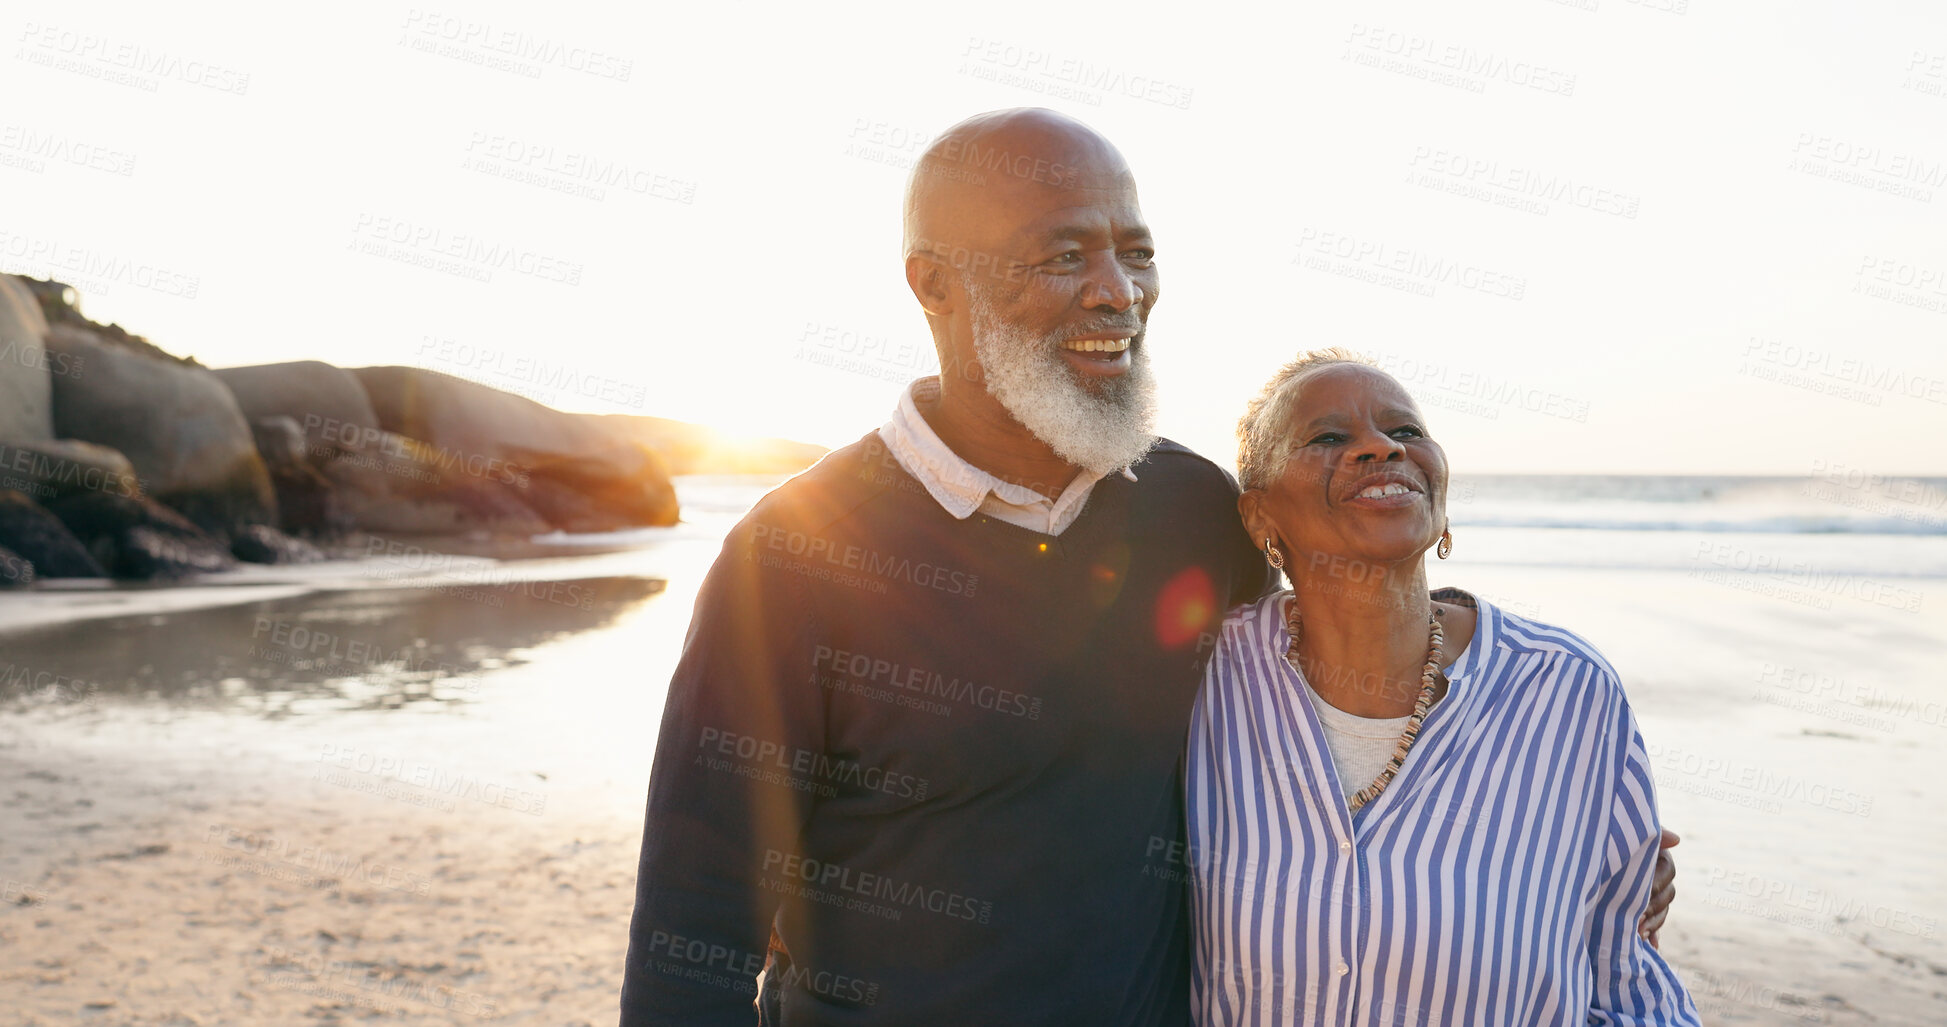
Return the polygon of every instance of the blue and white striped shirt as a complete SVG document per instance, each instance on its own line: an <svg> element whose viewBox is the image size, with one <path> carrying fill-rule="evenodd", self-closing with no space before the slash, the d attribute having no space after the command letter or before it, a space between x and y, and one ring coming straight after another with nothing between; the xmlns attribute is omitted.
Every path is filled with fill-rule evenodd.
<svg viewBox="0 0 1947 1027"><path fill-rule="evenodd" d="M1587 642L1570 632L1515 616L1455 590L1437 597L1478 607L1474 639L1449 671L1449 692L1429 713L1407 760L1382 795L1350 814L1305 684L1287 660L1281 593L1231 611L1194 708L1187 753L1190 860L1195 890L1195 1004L1202 1025L1354 1025L1697 1024L1695 1005L1672 970L1635 931L1650 894L1659 833L1652 778L1639 734L1614 670Z"/></svg>

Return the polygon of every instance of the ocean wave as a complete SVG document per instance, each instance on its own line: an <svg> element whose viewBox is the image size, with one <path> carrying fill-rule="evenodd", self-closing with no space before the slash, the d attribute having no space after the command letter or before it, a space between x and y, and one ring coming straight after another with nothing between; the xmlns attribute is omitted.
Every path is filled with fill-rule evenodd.
<svg viewBox="0 0 1947 1027"><path fill-rule="evenodd" d="M1448 490L1448 511L1455 524L1507 527L1734 533L1947 536L1947 478L1861 474L1837 468L1818 477L1601 475L1457 475Z"/></svg>
<svg viewBox="0 0 1947 1027"><path fill-rule="evenodd" d="M1937 515L1931 519L1890 516L1847 517L1815 514L1754 513L1742 516L1728 516L1718 511L1660 511L1642 516L1608 516L1573 510L1530 510L1481 515L1453 514L1455 526L1643 531L1670 531L1724 533L1905 535L1932 536L1947 535L1947 519Z"/></svg>

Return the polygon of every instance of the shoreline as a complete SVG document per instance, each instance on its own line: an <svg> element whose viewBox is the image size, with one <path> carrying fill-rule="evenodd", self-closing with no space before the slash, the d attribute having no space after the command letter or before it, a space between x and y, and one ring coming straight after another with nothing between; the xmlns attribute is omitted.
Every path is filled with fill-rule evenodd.
<svg viewBox="0 0 1947 1027"><path fill-rule="evenodd" d="M686 474L673 479L683 501L683 517L675 525L590 534L551 533L537 536L487 536L477 533L415 535L363 533L328 550L332 558L311 563L274 565L242 564L219 573L169 581L94 579L44 579L28 589L0 590L0 641L15 642L22 635L74 623L140 615L168 616L197 610L262 602L292 601L308 595L379 590L472 589L530 582L573 581L598 577L634 577L666 584L684 575L702 572L696 565L719 547L724 533L755 499L785 476L769 474Z"/></svg>
<svg viewBox="0 0 1947 1027"><path fill-rule="evenodd" d="M370 535L370 542L333 548L326 559L309 563L274 565L243 564L221 572L170 580L44 579L25 589L0 591L0 639L80 621L148 614L166 615L216 607L291 599L312 594L350 591L496 587L510 583L569 581L615 574L618 557L653 549L654 542L585 544L445 535ZM653 572L640 575L655 581Z"/></svg>
<svg viewBox="0 0 1947 1027"><path fill-rule="evenodd" d="M242 562L222 571L171 579L43 578L24 588L0 590L0 639L71 622L150 613L161 615L250 602L284 600L315 593L386 589L462 588L619 575L665 580L686 562L669 558L699 543L720 544L723 533L758 495L787 476L780 473L678 475L671 479L682 500L682 516L675 524L590 533L549 532L537 535L496 535L478 531L435 533L356 532L332 543L316 543L327 558L307 563L261 564Z"/></svg>

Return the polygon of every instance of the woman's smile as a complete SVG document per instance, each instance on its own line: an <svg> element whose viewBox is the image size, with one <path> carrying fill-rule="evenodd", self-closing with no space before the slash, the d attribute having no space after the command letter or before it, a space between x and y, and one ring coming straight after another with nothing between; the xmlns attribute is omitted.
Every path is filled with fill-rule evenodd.
<svg viewBox="0 0 1947 1027"><path fill-rule="evenodd" d="M1344 505L1376 510L1394 510L1414 506L1425 499L1425 487L1409 476L1397 470L1387 470L1366 475L1356 479L1340 502Z"/></svg>

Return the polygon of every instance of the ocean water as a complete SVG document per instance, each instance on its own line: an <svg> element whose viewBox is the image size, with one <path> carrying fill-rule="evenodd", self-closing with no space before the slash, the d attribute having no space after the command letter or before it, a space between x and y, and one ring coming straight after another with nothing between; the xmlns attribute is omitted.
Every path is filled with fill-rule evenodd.
<svg viewBox="0 0 1947 1027"><path fill-rule="evenodd" d="M1463 548L1474 563L1539 567L1592 567L1676 571L1711 579L1742 575L1815 591L1873 591L1883 580L1947 576L1947 478L1881 476L1836 472L1808 477L1706 476L1457 476L1450 489L1448 509L1459 555Z"/></svg>
<svg viewBox="0 0 1947 1027"><path fill-rule="evenodd" d="M1533 565L1623 567L1687 570L1700 567L1760 573L1870 572L1893 576L1947 576L1947 478L1872 475L1836 468L1817 476L1457 475L1449 488L1448 511L1457 537L1475 562ZM543 536L550 541L586 545L651 544L661 540L719 538L780 476L714 476L681 479L684 526L587 536Z"/></svg>
<svg viewBox="0 0 1947 1027"><path fill-rule="evenodd" d="M1831 534L1947 535L1947 477L1911 477L1868 474L1838 468L1816 476L1512 475L1456 475L1449 489L1449 511L1457 524L1500 527ZM691 476L677 479L686 523L717 524L746 510L784 476Z"/></svg>
<svg viewBox="0 0 1947 1027"><path fill-rule="evenodd" d="M1456 523L1473 526L1755 533L1947 535L1947 477L1911 477L1872 475L1838 469L1822 475L1799 477L1741 476L1567 475L1456 475L1449 488L1449 511ZM779 476L693 476L677 479L686 523L715 524L739 515L783 478Z"/></svg>
<svg viewBox="0 0 1947 1027"><path fill-rule="evenodd" d="M1738 533L1947 535L1947 478L1878 475L1836 467L1824 474L1802 477L1718 476L1457 475L1450 488L1449 509L1457 523L1503 527L1558 528L1601 528L1642 531L1670 530Z"/></svg>

